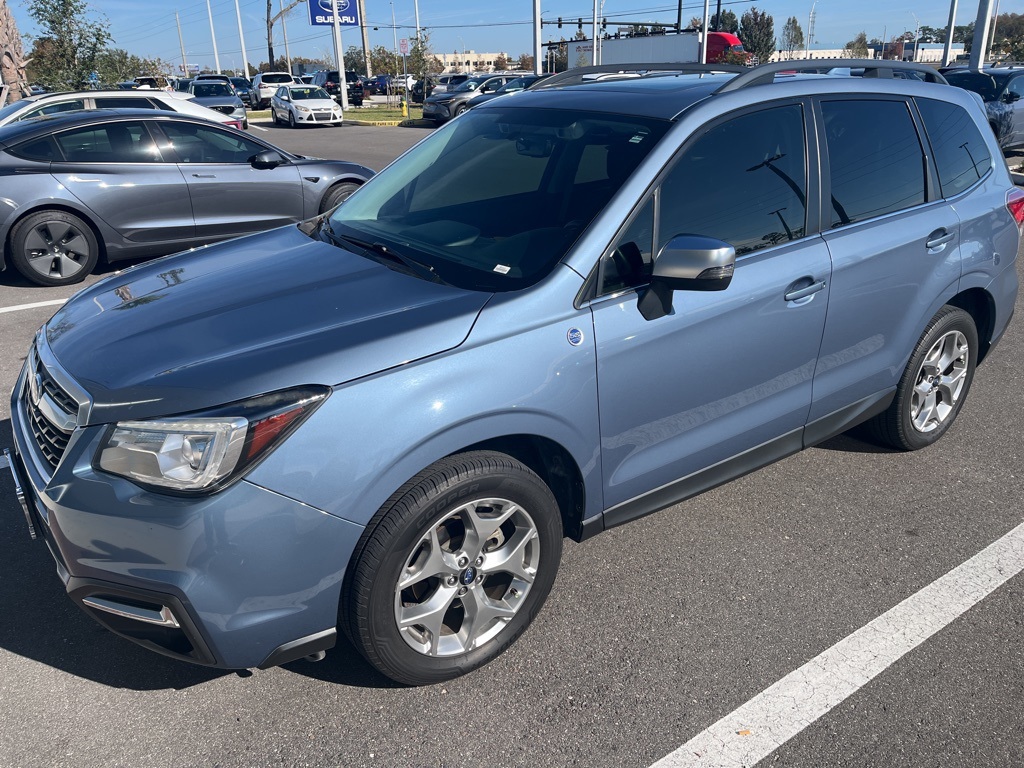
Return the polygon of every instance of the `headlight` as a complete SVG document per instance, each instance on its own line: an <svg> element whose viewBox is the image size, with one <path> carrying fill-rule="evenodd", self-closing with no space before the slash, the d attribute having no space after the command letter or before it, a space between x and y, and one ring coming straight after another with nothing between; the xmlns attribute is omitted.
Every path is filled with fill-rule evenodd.
<svg viewBox="0 0 1024 768"><path fill-rule="evenodd" d="M310 415L328 396L329 388L313 386L281 391L200 413L160 419L121 422L111 427L101 445L94 462L97 469L126 478L140 485L158 490L192 494L213 492L224 487L268 455Z"/></svg>
<svg viewBox="0 0 1024 768"><path fill-rule="evenodd" d="M296 109L301 112L306 113L310 111L308 108L298 105L296 105Z"/></svg>

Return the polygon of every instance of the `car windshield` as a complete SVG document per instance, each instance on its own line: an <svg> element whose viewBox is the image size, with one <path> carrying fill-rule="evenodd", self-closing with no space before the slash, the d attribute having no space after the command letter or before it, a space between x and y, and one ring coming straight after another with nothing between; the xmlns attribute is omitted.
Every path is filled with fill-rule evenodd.
<svg viewBox="0 0 1024 768"><path fill-rule="evenodd" d="M326 100L332 99L326 91L319 87L308 87L306 88L294 88L290 89L290 93L292 100L298 101L305 100L315 100L319 99Z"/></svg>
<svg viewBox="0 0 1024 768"><path fill-rule="evenodd" d="M994 76L981 72L964 72L949 72L945 76L949 84L978 93L985 102L994 101L998 96L1002 85Z"/></svg>
<svg viewBox="0 0 1024 768"><path fill-rule="evenodd" d="M452 90L456 92L463 92L472 91L476 89L482 81L480 80L466 80Z"/></svg>
<svg viewBox="0 0 1024 768"><path fill-rule="evenodd" d="M18 112L32 104L33 102L23 99L7 105L0 109L0 121L5 118Z"/></svg>
<svg viewBox="0 0 1024 768"><path fill-rule="evenodd" d="M293 80L291 76L287 74L264 74L261 79L261 82L265 84L284 84L292 82Z"/></svg>
<svg viewBox="0 0 1024 768"><path fill-rule="evenodd" d="M529 84L533 82L535 78L531 77L520 77L510 81L497 90L498 93L506 93L525 89Z"/></svg>
<svg viewBox="0 0 1024 768"><path fill-rule="evenodd" d="M195 82L191 85L190 90L196 97L206 97L229 96L233 95L233 91L227 83L218 81L203 81L201 82Z"/></svg>
<svg viewBox="0 0 1024 768"><path fill-rule="evenodd" d="M237 88L245 89L249 88L251 84L243 78L239 78L231 78L230 82Z"/></svg>
<svg viewBox="0 0 1024 768"><path fill-rule="evenodd" d="M445 281L463 288L490 291L510 291L526 287L547 276L671 124L657 119L562 110L498 108L471 112L434 133L375 177L366 188L338 208L329 219L334 236L384 246L430 266Z"/></svg>

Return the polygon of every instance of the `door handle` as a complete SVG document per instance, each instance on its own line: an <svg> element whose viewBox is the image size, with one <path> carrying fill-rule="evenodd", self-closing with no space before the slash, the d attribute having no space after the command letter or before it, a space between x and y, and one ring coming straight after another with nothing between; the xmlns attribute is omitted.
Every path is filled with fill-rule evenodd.
<svg viewBox="0 0 1024 768"><path fill-rule="evenodd" d="M927 249L933 249L953 240L955 236L955 232L948 232L944 229L940 228L931 234L925 244Z"/></svg>
<svg viewBox="0 0 1024 768"><path fill-rule="evenodd" d="M805 298L824 289L826 285L825 281L819 281L802 288L790 291L784 295L785 301L789 302Z"/></svg>
<svg viewBox="0 0 1024 768"><path fill-rule="evenodd" d="M195 178L216 178L216 175L212 174L200 174L194 173L191 175Z"/></svg>

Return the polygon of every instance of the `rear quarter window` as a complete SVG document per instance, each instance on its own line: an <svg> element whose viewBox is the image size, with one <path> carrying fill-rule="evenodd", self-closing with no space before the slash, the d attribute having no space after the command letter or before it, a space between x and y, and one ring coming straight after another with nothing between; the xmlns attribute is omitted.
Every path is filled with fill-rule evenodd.
<svg viewBox="0 0 1024 768"><path fill-rule="evenodd" d="M919 98L917 102L933 152L943 198L957 195L980 180L991 168L992 158L984 139L974 122L963 108L957 105L932 99Z"/></svg>

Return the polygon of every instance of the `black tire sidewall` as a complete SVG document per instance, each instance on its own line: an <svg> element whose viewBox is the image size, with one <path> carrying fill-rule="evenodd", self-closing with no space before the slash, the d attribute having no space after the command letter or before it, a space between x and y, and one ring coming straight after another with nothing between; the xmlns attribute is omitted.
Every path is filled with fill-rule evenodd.
<svg viewBox="0 0 1024 768"><path fill-rule="evenodd" d="M360 562L356 568L372 568L373 574L365 574L370 585L365 614L355 617L353 629L358 628L357 646L366 642L367 658L393 679L410 684L423 684L448 680L478 668L501 654L525 631L541 608L555 579L561 555L562 541L561 519L554 497L539 478L516 461L514 466L499 473L492 470L470 470L452 482L439 485L436 493L408 506L396 504L388 514L401 518L390 536L380 524L373 535L385 549L378 563ZM461 655L437 658L425 656L408 645L399 632L394 613L395 586L408 557L424 533L441 518L469 500L490 497L506 498L522 506L536 525L541 551L537 575L517 614L499 634L481 647Z"/></svg>
<svg viewBox="0 0 1024 768"><path fill-rule="evenodd" d="M897 388L896 406L900 437L905 446L913 450L926 447L938 441L954 423L968 396L976 368L978 352L978 333L972 318L967 312L958 308L946 306L935 316L916 346ZM969 348L967 369L963 388L951 414L935 429L925 434L914 427L911 415L912 400L917 376L925 356L940 337L956 329L965 335Z"/></svg>
<svg viewBox="0 0 1024 768"><path fill-rule="evenodd" d="M325 195L320 207L320 213L324 213L334 208L350 196L360 185L350 182L343 182L331 188ZM343 193L345 198L338 199Z"/></svg>
<svg viewBox="0 0 1024 768"><path fill-rule="evenodd" d="M15 224L11 231L10 239L12 264L23 277L32 282L44 286L60 286L77 284L85 279L95 268L99 260L99 243L91 227L78 216L62 210L44 210L30 214ZM59 279L49 278L35 271L28 262L24 252L25 239L29 231L47 221L63 221L79 229L88 242L90 252L79 271L70 279Z"/></svg>

